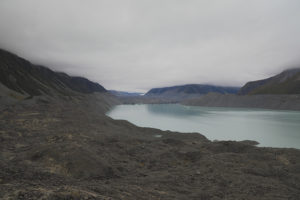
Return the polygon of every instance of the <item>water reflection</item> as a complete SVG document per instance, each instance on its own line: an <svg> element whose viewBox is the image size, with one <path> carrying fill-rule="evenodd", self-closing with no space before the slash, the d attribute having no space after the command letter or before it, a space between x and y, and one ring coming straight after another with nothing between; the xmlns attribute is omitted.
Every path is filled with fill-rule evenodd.
<svg viewBox="0 0 300 200"><path fill-rule="evenodd" d="M176 104L164 104L164 106L163 106L160 104L155 104L153 105L144 105L146 106L149 113L151 113L159 115L168 115L178 117L182 117L186 116L186 117L190 116L194 116L207 115L211 114L210 112L203 109L193 109L189 106L183 106Z"/></svg>
<svg viewBox="0 0 300 200"><path fill-rule="evenodd" d="M300 148L300 112L290 111L278 111L258 109L228 108L200 107L183 106L175 104L158 105L121 105L116 107L107 114L116 119L125 119L139 126L158 128L164 130L168 130L184 132L198 132L204 135L211 140L257 140L262 146L283 147L289 147Z"/></svg>

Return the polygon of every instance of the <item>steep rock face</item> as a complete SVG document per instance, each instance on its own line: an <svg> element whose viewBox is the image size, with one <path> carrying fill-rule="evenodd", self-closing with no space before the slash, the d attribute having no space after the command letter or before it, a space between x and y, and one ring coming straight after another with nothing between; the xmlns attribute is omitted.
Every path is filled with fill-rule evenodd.
<svg viewBox="0 0 300 200"><path fill-rule="evenodd" d="M6 87L23 95L28 96L38 96L43 94L52 95L71 95L77 92L81 93L106 92L106 89L97 83L92 82L85 78L79 77L72 77L64 73L55 72L46 67L32 64L28 61L4 50L0 50L0 82Z"/></svg>
<svg viewBox="0 0 300 200"><path fill-rule="evenodd" d="M226 94L235 94L238 92L239 88L235 87L225 87L209 85L195 84L187 84L189 85L184 85L169 87L160 88L156 88L152 89L146 93L146 96L157 96L169 98L187 98L200 96L206 94L213 92L215 93Z"/></svg>
<svg viewBox="0 0 300 200"><path fill-rule="evenodd" d="M246 83L245 86L243 86L239 92L239 94L244 95L249 94L253 95L254 94L300 94L300 68L294 68L296 69L292 69L286 70L279 74L275 76L265 79Z"/></svg>

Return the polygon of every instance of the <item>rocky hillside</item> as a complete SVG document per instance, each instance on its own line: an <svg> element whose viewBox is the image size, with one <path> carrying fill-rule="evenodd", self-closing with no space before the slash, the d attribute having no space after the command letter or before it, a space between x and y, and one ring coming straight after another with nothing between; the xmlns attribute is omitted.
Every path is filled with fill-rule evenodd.
<svg viewBox="0 0 300 200"><path fill-rule="evenodd" d="M65 73L55 72L46 67L33 64L26 60L4 50L0 50L0 90L1 96L9 95L20 98L24 97L33 96L37 96L45 94L50 96L65 95L71 95L80 93L87 94L95 92L106 92L106 89L97 83L92 82L85 78L79 77L73 77L66 74Z"/></svg>
<svg viewBox="0 0 300 200"><path fill-rule="evenodd" d="M147 96L156 96L166 98L175 98L182 99L200 96L206 94L213 92L215 93L226 94L236 94L239 90L239 88L235 87L225 87L209 85L195 84L189 84L187 85L183 85L170 87L156 88L152 89L145 94Z"/></svg>
<svg viewBox="0 0 300 200"><path fill-rule="evenodd" d="M239 94L243 95L250 94L252 95L257 94L300 94L300 68L294 68L296 69L292 69L286 70L279 74L275 76L265 79L246 83L245 86L243 86L239 92Z"/></svg>
<svg viewBox="0 0 300 200"><path fill-rule="evenodd" d="M230 94L226 95L211 93L197 98L184 100L184 101L180 102L185 105L196 106L222 107L233 107L254 108L272 109L277 110L300 110L300 95L234 95Z"/></svg>
<svg viewBox="0 0 300 200"><path fill-rule="evenodd" d="M196 133L184 134L154 129L137 127L123 120L113 120L102 114L104 110L94 105L100 101L87 98L87 102L83 101L76 103L59 100L48 102L44 101L29 105L10 106L0 112L0 200L79 200L83 199L92 200L147 200L151 199L172 200L219 200L224 199L233 200L237 199L252 200L279 200L283 199L298 200L300 195L300 151L295 149L261 148L254 146L255 142L247 141L240 142L228 141L219 141L211 142L201 135Z"/></svg>

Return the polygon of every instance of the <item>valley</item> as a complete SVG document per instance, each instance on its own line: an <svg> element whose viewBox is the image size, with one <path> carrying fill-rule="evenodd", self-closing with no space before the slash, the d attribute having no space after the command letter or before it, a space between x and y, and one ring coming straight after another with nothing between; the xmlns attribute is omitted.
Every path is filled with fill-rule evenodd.
<svg viewBox="0 0 300 200"><path fill-rule="evenodd" d="M299 171L300 153L299 149L287 148L256 147L257 142L248 140L242 141L211 141L201 134L197 133L182 133L149 128L138 127L124 120L115 120L105 115L114 106L123 104L124 99L111 94L103 87L84 78L78 78L56 72L44 67L39 67L27 61L6 52L2 52L1 56L0 125L0 199L48 199L52 200L67 199L139 199L173 199L215 199L297 199L300 195L300 175ZM128 104L138 100L145 104L145 96L127 97ZM146 99L149 103L172 102L158 98Z"/></svg>

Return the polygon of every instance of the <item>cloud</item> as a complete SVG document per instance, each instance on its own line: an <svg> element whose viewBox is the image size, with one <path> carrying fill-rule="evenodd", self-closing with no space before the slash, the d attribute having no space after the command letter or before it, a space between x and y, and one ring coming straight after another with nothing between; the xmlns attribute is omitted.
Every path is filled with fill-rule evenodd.
<svg viewBox="0 0 300 200"><path fill-rule="evenodd" d="M229 0L225 1L213 0L192 0L188 1L172 0L161 1L157 0L56 0L49 1L31 0L22 1L18 0L1 0L0 5L0 46L16 53L36 63L46 65L55 70L64 71L73 75L81 75L99 83L110 89L133 91L145 91L153 87L166 86L190 83L205 83L240 86L249 81L268 77L282 70L299 64L300 44L299 36L300 2L296 0L255 0L249 1Z"/></svg>

